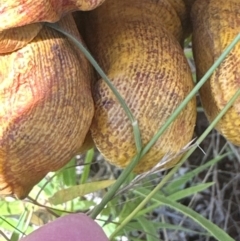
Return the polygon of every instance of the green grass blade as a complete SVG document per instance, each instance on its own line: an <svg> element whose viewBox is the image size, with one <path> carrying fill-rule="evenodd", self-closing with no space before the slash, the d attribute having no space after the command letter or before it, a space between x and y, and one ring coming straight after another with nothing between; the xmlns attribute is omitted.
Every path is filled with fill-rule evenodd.
<svg viewBox="0 0 240 241"><path fill-rule="evenodd" d="M182 176L177 178L172 181L164 188L164 192L168 194L174 193L185 184L200 173L205 170L211 166L215 165L216 163L220 161L226 157L230 154L230 152L222 155L218 156L204 164L187 173Z"/></svg>
<svg viewBox="0 0 240 241"><path fill-rule="evenodd" d="M73 159L64 166L58 173L58 174L62 176L63 183L67 186L77 185L76 184L76 167L75 169L76 165L76 161L74 157Z"/></svg>
<svg viewBox="0 0 240 241"><path fill-rule="evenodd" d="M64 189L57 191L50 199L49 197L49 202L54 205L56 205L61 204L65 202L70 201L78 197L83 196L90 193L103 189L111 185L116 181L114 180L104 180L102 181L92 182L78 185L69 187L69 188Z"/></svg>
<svg viewBox="0 0 240 241"><path fill-rule="evenodd" d="M197 185L178 191L177 192L167 196L169 198L174 201L177 201L184 198L191 196L208 188L214 184L214 182L211 182L207 183L201 183ZM134 193L135 193L141 196L145 197L149 195L151 191L151 190L141 187L134 190L133 189ZM160 193L156 193L152 198L152 200L157 200L164 195Z"/></svg>
<svg viewBox="0 0 240 241"><path fill-rule="evenodd" d="M127 178L132 171L135 166L136 166L140 159L140 153L137 153L139 154L135 157L134 158L127 167L118 178L115 183L108 191L105 195L100 203L95 207L90 215L94 220L101 211L102 211L105 206L114 196L116 192L122 184L123 183L124 183Z"/></svg>
<svg viewBox="0 0 240 241"><path fill-rule="evenodd" d="M11 217L4 217L0 216L0 226L1 228L10 232L13 232L17 230L17 231L23 235L24 233L19 229L17 227L19 223L19 221L18 220ZM33 227L29 226L28 227L28 233L32 232L33 231L34 231Z"/></svg>
<svg viewBox="0 0 240 241"><path fill-rule="evenodd" d="M154 228L159 230L164 229L172 230L177 231L181 231L187 233L191 233L204 236L211 236L208 233L200 232L189 229L178 225L168 224L170 223L156 222L149 222ZM138 219L135 219L127 225L124 229L125 232L130 232L134 230L141 230L141 226L139 224ZM159 206L159 203L156 204ZM124 235L124 233L121 234Z"/></svg>
<svg viewBox="0 0 240 241"><path fill-rule="evenodd" d="M131 241L142 241L142 239L135 238L131 238ZM161 241L163 240L158 240Z"/></svg>
<svg viewBox="0 0 240 241"><path fill-rule="evenodd" d="M157 241L159 240L157 231L159 230L155 228L152 224L152 222L148 222L150 221L143 217L139 217L137 221L138 221L146 235L147 241Z"/></svg>
<svg viewBox="0 0 240 241"><path fill-rule="evenodd" d="M179 191L168 196L167 197L174 201L177 201L183 198L185 198L191 195L193 195L206 189L214 184L212 181L211 183L203 184L201 184ZM148 213L150 213L154 210L159 207L158 203L155 203L151 205L138 212L135 218L142 216ZM134 190L135 193L141 196L146 197L150 192L150 190L142 188ZM159 195L160 196L164 196L163 193L159 192L157 193L156 193L152 199L153 200L158 200Z"/></svg>
<svg viewBox="0 0 240 241"><path fill-rule="evenodd" d="M155 204L150 205L145 208L144 208L137 213L134 218L137 218L146 214L151 213L151 212L159 207L159 204L157 203L153 203Z"/></svg>
<svg viewBox="0 0 240 241"><path fill-rule="evenodd" d="M89 150L86 154L85 161L84 165L85 164L82 175L81 174L80 184L82 184L86 183L87 180L89 176L91 164L93 160L94 154L94 149Z"/></svg>
<svg viewBox="0 0 240 241"><path fill-rule="evenodd" d="M207 183L203 183L196 185L190 187L179 191L168 196L171 200L176 200L174 201L178 200L191 196L200 192L206 189L215 184L214 182L209 182Z"/></svg>
<svg viewBox="0 0 240 241"><path fill-rule="evenodd" d="M156 202L154 205L159 207L164 205L174 209L182 213L193 220L200 225L214 237L218 240L221 241L233 241L233 239L220 228L214 224L213 223L191 209L179 203L172 199L172 197L165 197L162 195L158 195L158 196L152 199L152 201ZM201 234L203 235L207 235L208 237L208 234ZM140 193L142 195L146 195L141 193ZM164 228L168 228L170 227L166 227ZM177 199L176 196L175 199ZM161 227L161 226L162 225L158 226Z"/></svg>
<svg viewBox="0 0 240 241"><path fill-rule="evenodd" d="M117 216L119 221L117 222L120 222L126 218L129 214L130 213L134 210L136 206L142 202L143 198L141 198L140 196L133 200L132 202L131 198L127 198L125 202L124 200L125 203L120 212Z"/></svg>
<svg viewBox="0 0 240 241"><path fill-rule="evenodd" d="M25 206L23 202L18 200L12 201L13 202L8 202L4 200L0 200L0 213L2 216L7 215L5 216L10 215L18 215L22 213L25 209Z"/></svg>
<svg viewBox="0 0 240 241"><path fill-rule="evenodd" d="M212 223L212 222L208 220L201 215L194 211L190 208L183 205L166 197L162 196L161 197L158 201L159 204L167 206L176 210L182 213L193 220L200 225L206 230L214 237L219 241L234 241L231 237L220 228L216 225Z"/></svg>
<svg viewBox="0 0 240 241"><path fill-rule="evenodd" d="M19 219L18 223L15 230L14 231L11 236L11 239L9 240L14 241L18 241L20 237L21 236L19 235L24 233L24 228L26 220L28 215L28 211L26 209L21 215ZM21 230L21 232L18 231Z"/></svg>

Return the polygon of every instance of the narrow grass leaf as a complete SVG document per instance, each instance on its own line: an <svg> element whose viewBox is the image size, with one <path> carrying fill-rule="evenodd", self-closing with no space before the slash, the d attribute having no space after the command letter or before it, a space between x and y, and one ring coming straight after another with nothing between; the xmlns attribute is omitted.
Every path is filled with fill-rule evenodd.
<svg viewBox="0 0 240 241"><path fill-rule="evenodd" d="M2 216L7 215L18 215L22 213L24 211L25 207L23 202L18 200L16 201L9 202L5 201L0 201L0 211L1 209L0 213Z"/></svg>
<svg viewBox="0 0 240 241"><path fill-rule="evenodd" d="M6 217L0 216L0 226L1 228L10 232L14 232L14 230L18 229L17 227L19 223L19 218L18 216L14 217ZM34 229L30 226L28 226L28 233L32 232L33 230ZM19 233L21 233L21 230L18 230Z"/></svg>
<svg viewBox="0 0 240 241"><path fill-rule="evenodd" d="M141 218L138 218L138 221L142 228L142 229L146 235L147 241L157 241L159 240L157 231L159 230L155 228L152 224L152 222L143 217L139 217Z"/></svg>
<svg viewBox="0 0 240 241"><path fill-rule="evenodd" d="M196 185L190 187L179 191L168 196L169 199L170 197L170 199L175 201L191 196L200 192L204 190L205 190L216 183L212 182L209 182L207 183L203 183Z"/></svg>
<svg viewBox="0 0 240 241"><path fill-rule="evenodd" d="M103 189L110 186L111 185L116 181L114 180L106 180L102 181L94 182L82 184L75 186L70 187L56 192L50 199L49 197L49 202L54 205L56 205L61 204L74 199L75 198L80 197L93 192Z"/></svg>
<svg viewBox="0 0 240 241"><path fill-rule="evenodd" d="M71 186L76 185L76 161L74 157L73 159L64 166L59 172L59 173L62 177L63 183L67 186Z"/></svg>
<svg viewBox="0 0 240 241"><path fill-rule="evenodd" d="M22 225L21 229L23 230L25 234L26 234L30 233L28 232L28 228L30 225L30 224L32 217L33 213L33 209L28 209L27 214L25 221ZM23 234L21 233L19 235L22 239Z"/></svg>
<svg viewBox="0 0 240 241"><path fill-rule="evenodd" d="M54 175L49 174L43 179L37 185L39 189L35 196L35 200L37 201L40 196L45 196L43 195L50 196L58 189L56 188L60 186L60 183L57 177L57 173L52 174ZM54 179L58 180L57 181L57 185L54 185Z"/></svg>
<svg viewBox="0 0 240 241"><path fill-rule="evenodd" d="M109 218L110 214L113 218L113 219L119 216L121 211L121 206L119 204L119 200L115 198L108 202L106 206L103 210L101 214L101 217L104 217Z"/></svg>
<svg viewBox="0 0 240 241"><path fill-rule="evenodd" d="M26 209L21 215L18 220L18 223L11 236L11 241L18 241L20 237L20 234L24 234L24 228L26 220L28 215L28 211Z"/></svg>
<svg viewBox="0 0 240 241"><path fill-rule="evenodd" d="M135 216L135 218L137 218L144 215L152 212L156 209L159 208L159 204L157 203L155 203L151 205L150 204L146 207L139 211Z"/></svg>
<svg viewBox="0 0 240 241"><path fill-rule="evenodd" d="M73 204L73 209L68 211L76 212L77 211L84 212L88 210L89 210L89 208L96 205L97 204L93 201L89 200L84 200L78 201L80 200L75 200Z"/></svg>
<svg viewBox="0 0 240 241"><path fill-rule="evenodd" d="M108 236L110 236L112 234L116 227L116 224L115 223L111 223L111 222L106 224L105 222L101 224L98 222L99 223L102 228L103 226L104 233Z"/></svg>
<svg viewBox="0 0 240 241"><path fill-rule="evenodd" d="M193 220L201 226L206 230L214 237L219 241L234 241L231 237L220 228L216 225L202 216L202 215L194 211L190 208L183 205L166 197L163 196L162 195L158 201L159 205L164 205L174 209L180 212Z"/></svg>
<svg viewBox="0 0 240 241"><path fill-rule="evenodd" d="M136 200L135 198L133 202L131 199L128 199L126 200L121 212L118 214L119 222L120 222L126 218L129 214L130 213L135 209L137 205L141 203L143 199L142 197L138 196L137 198L136 196Z"/></svg>
<svg viewBox="0 0 240 241"><path fill-rule="evenodd" d="M142 239L135 238L131 237L131 240L134 241L142 241ZM159 241L161 241L160 239Z"/></svg>
<svg viewBox="0 0 240 241"><path fill-rule="evenodd" d="M81 174L80 184L82 184L86 183L87 180L89 176L91 163L92 163L94 155L94 149L89 150L86 154L85 161L85 163L82 175Z"/></svg>
<svg viewBox="0 0 240 241"><path fill-rule="evenodd" d="M208 188L214 184L214 182L211 182L207 183L203 183L178 191L168 196L167 197L174 201L177 201L184 198L191 196ZM152 191L145 188L137 188L134 192L139 195L144 197L148 196L151 192ZM152 200L156 201L157 200L164 195L160 193L156 193L152 198Z"/></svg>
<svg viewBox="0 0 240 241"><path fill-rule="evenodd" d="M157 230L165 229L177 231L181 231L182 232L195 234L203 236L210 236L208 233L200 232L177 225L170 224L161 222L156 222L148 220L149 224ZM129 232L137 230L141 230L141 226L139 222L138 223L138 219L135 219L127 225L125 226L124 230L125 232ZM160 205L158 204L157 204L158 206Z"/></svg>
<svg viewBox="0 0 240 241"><path fill-rule="evenodd" d="M178 201L179 200L195 194L202 191L206 189L214 184L214 182L210 182L212 183L201 184L179 191L168 196L168 198L169 198L174 201ZM145 208L138 212L135 218L137 218L151 212L160 206L158 205L160 204L156 203L155 203ZM139 195L145 197L149 195L150 193L150 191L146 189L140 188L141 189L136 189L134 192ZM153 200L157 201L159 198L159 196L164 196L163 193L159 192L154 195L151 200Z"/></svg>
<svg viewBox="0 0 240 241"><path fill-rule="evenodd" d="M195 168L191 171L184 174L184 175L174 179L173 181L169 182L169 184L163 189L165 193L170 194L175 193L177 190L182 189L185 184L190 181L200 173L205 170L211 166L215 165L217 163L229 155L231 153L226 153L226 154L218 156L204 164L196 168Z"/></svg>

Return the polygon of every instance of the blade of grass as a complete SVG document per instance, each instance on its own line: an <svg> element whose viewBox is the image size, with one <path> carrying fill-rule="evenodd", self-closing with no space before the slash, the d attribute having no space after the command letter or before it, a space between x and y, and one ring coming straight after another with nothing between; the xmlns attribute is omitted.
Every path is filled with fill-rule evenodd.
<svg viewBox="0 0 240 241"><path fill-rule="evenodd" d="M13 202L8 202L4 200L0 200L0 206L1 214L2 216L11 215L18 215L22 213L24 211L25 207L22 201L17 200L11 201Z"/></svg>
<svg viewBox="0 0 240 241"><path fill-rule="evenodd" d="M150 221L143 217L139 217L141 218L138 218L138 221L146 235L147 241L157 241L159 240L157 231L159 230L155 228L151 223Z"/></svg>
<svg viewBox="0 0 240 241"><path fill-rule="evenodd" d="M181 199L197 193L206 189L214 184L212 181L211 183L201 184L182 190L168 196L167 197L174 201L177 201ZM160 206L156 203L155 203L151 205L138 212L135 218L142 216L148 213L150 213L158 207ZM133 191L140 196L146 197L150 192L151 191L145 188L139 188ZM164 194L160 192L159 192L154 195L151 200L158 200L160 196L164 196Z"/></svg>
<svg viewBox="0 0 240 241"><path fill-rule="evenodd" d="M192 186L188 188L181 190L168 196L168 198L171 198L171 200L179 200L198 193L206 189L215 184L214 182L209 182L207 183L201 183L197 185Z"/></svg>
<svg viewBox="0 0 240 241"><path fill-rule="evenodd" d="M24 234L24 231L23 230L25 221L28 215L28 211L26 210L25 210L20 217L16 228L13 233L12 232L11 239L9 240L14 241L18 241L20 236L20 234ZM21 232L18 231L21 230Z"/></svg>
<svg viewBox="0 0 240 241"><path fill-rule="evenodd" d="M55 189L56 188L52 185L52 181L53 181L55 177L57 177L58 172L55 173L55 174L50 177L46 178L46 177L39 182L38 185L38 186L40 189L37 193L34 199L35 199L36 202L39 198L39 197L43 196L42 192L43 193L47 195L47 196L51 196Z"/></svg>
<svg viewBox="0 0 240 241"><path fill-rule="evenodd" d="M10 240L5 233L1 230L0 231L0 241L10 241ZM2 236L2 240L1 238Z"/></svg>
<svg viewBox="0 0 240 241"><path fill-rule="evenodd" d="M215 183L208 183L205 187L205 184L200 184L196 186L185 189L177 192L168 196L167 197L174 201L177 201L181 199L199 192L206 189L207 188L213 184ZM150 213L154 210L160 206L156 203L153 204L143 209L136 214L135 218L142 216L148 213ZM141 188L141 190L138 189L134 190L134 192L142 196L147 196L150 192L149 190L145 189L145 190ZM163 192L162 194L160 191L150 200L154 200L154 199L158 200L158 196L160 195L163 196Z"/></svg>
<svg viewBox="0 0 240 241"><path fill-rule="evenodd" d="M210 183L205 186L203 185L205 184L200 184L191 188L191 187L187 189L183 190L180 191L168 196L167 197L174 201L177 201L182 198L189 196L204 190L213 184L214 183ZM150 213L157 208L159 208L159 204L157 203L155 203L143 209L136 214L135 218L142 216L148 213ZM146 193L150 194L148 189L147 192L142 192L142 188L140 193L139 190L134 190L134 192L135 192L142 196L146 197ZM158 192L156 196L155 194L154 197L150 200L154 200L154 199L158 200L158 197L159 195L163 196L163 192L161 195L161 192ZM188 190L185 192L183 191ZM194 189L197 188L196 190Z"/></svg>
<svg viewBox="0 0 240 241"><path fill-rule="evenodd" d="M155 222L151 222L151 224L154 228L159 230L163 229L174 230L182 231L182 232L195 234L205 236L211 236L208 233L200 232L186 228L180 226L167 223L161 222L157 222L157 221ZM130 232L134 230L141 230L141 225L140 227L139 223L137 218L136 220L134 220L125 227L124 231ZM156 204L159 206L159 203ZM124 234L125 233L121 234L124 235Z"/></svg>
<svg viewBox="0 0 240 241"><path fill-rule="evenodd" d="M116 229L114 233L111 235L110 240L112 240L115 235L132 219L133 219L138 212L144 207L159 190L159 189L163 187L166 183L175 173L178 169L183 163L194 151L206 137L214 127L232 105L236 99L240 96L240 88L234 95L224 108L222 109L218 115L200 137L196 140L197 145L193 146L183 157L179 163L165 176L162 180L152 191L136 208ZM228 241L226 238L225 240L221 240L224 241ZM205 228L204 223L203 226ZM212 229L210 232L213 231Z"/></svg>
<svg viewBox="0 0 240 241"><path fill-rule="evenodd" d="M77 185L76 184L76 161L74 157L70 162L68 162L59 172L58 170L58 174L62 176L63 183L67 186Z"/></svg>
<svg viewBox="0 0 240 241"><path fill-rule="evenodd" d="M17 228L17 226L19 222L19 221L10 217L4 217L0 216L0 227L5 229L11 232L15 232L13 231L17 229L17 230L20 234L22 232L21 230ZM22 234L24 234L23 232Z"/></svg>
<svg viewBox="0 0 240 241"><path fill-rule="evenodd" d="M33 215L33 209L29 209L28 211L27 209L27 215L25 221L22 226L22 231L23 229L24 233L27 233L28 229L30 225L31 220ZM23 235L22 234L18 235L20 236L21 239Z"/></svg>
<svg viewBox="0 0 240 241"><path fill-rule="evenodd" d="M196 222L200 225L206 230L214 237L219 241L234 241L228 234L223 231L225 230L223 230L213 223L205 218L201 215L194 211L190 208L168 198L163 196L161 196L159 200L156 201L160 204L158 205L164 205L174 209L182 213L190 218Z"/></svg>
<svg viewBox="0 0 240 241"><path fill-rule="evenodd" d="M214 184L214 182L211 182L207 183L201 183L197 185L178 191L172 194L167 196L169 198L174 201L178 201L179 200L195 194L208 188ZM146 197L147 196L148 196L151 191L150 190L143 187L140 187L133 191L133 192L138 194L138 195ZM163 193L156 193L152 198L152 200L158 200L159 198L159 197L163 196Z"/></svg>
<svg viewBox="0 0 240 241"><path fill-rule="evenodd" d="M187 182L190 181L190 180L201 172L205 170L211 166L215 165L215 164L223 159L231 153L232 152L229 152L222 155L218 156L215 157L215 158L200 166L178 178L177 178L172 181L164 188L164 192L168 194L170 194L175 192L180 189L178 188L182 186Z"/></svg>
<svg viewBox="0 0 240 241"><path fill-rule="evenodd" d="M108 191L103 198L100 203L96 206L94 208L91 214L90 215L92 219L95 219L98 215L104 208L107 203L113 198L116 192L129 175L135 166L136 166L140 159L140 153L138 153L129 164L127 167L121 174L116 181Z"/></svg>
<svg viewBox="0 0 240 241"><path fill-rule="evenodd" d="M114 180L102 180L104 181L91 182L69 187L69 188L58 190L60 191L55 192L53 196L49 198L49 202L54 205L56 205L61 204L65 202L70 201L78 197L83 196L90 193L103 189L111 185L116 181Z"/></svg>
<svg viewBox="0 0 240 241"><path fill-rule="evenodd" d="M87 180L89 176L90 171L90 167L94 156L94 149L92 149L88 151L85 158L85 163L86 165L84 167L82 175L81 174L80 184L82 184L86 183Z"/></svg>
<svg viewBox="0 0 240 241"><path fill-rule="evenodd" d="M142 237L141 239L131 237L131 241L142 241ZM164 241L160 239L159 241Z"/></svg>
<svg viewBox="0 0 240 241"><path fill-rule="evenodd" d="M124 204L117 216L118 220L118 222L120 222L126 218L129 214L130 213L134 210L137 205L140 204L143 199L142 197L138 196L136 199L135 198L133 203L132 198L128 198L128 196L125 201L124 199Z"/></svg>

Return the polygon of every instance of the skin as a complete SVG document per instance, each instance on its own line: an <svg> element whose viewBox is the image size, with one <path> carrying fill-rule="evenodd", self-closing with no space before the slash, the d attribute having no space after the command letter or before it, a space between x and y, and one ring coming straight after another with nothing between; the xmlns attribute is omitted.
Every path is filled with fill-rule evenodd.
<svg viewBox="0 0 240 241"><path fill-rule="evenodd" d="M240 31L240 4L239 0L230 0L226 1L222 0L197 0L193 6L192 12L193 32L193 48L195 61L196 63L198 80L202 77L212 65L224 50L239 33ZM238 43L213 74L201 89L200 92L201 101L209 121L213 120L240 87L240 43ZM227 139L236 145L240 145L240 99L237 99L233 105L220 121L216 127L219 132Z"/></svg>
<svg viewBox="0 0 240 241"><path fill-rule="evenodd" d="M85 14L85 37L89 48L100 65L109 77L124 99L139 123L143 145L146 145L175 109L183 100L193 87L191 72L180 45L184 37L180 15L184 13L179 14L168 1L130 0L119 1L109 0L95 10ZM132 130L132 126L125 113L112 93L103 80L99 79L96 84L94 89L95 113L91 127L92 137L97 147L106 159L113 164L124 168L130 162L136 151ZM175 155L191 140L196 118L196 105L194 98L141 161L134 171L143 172L148 170L154 166L167 154ZM170 162L161 164L160 168L170 168L178 162L179 156Z"/></svg>
<svg viewBox="0 0 240 241"><path fill-rule="evenodd" d="M61 241L109 241L109 240L99 225L86 215L84 214L70 214L59 218L43 226L21 240L22 241Z"/></svg>
<svg viewBox="0 0 240 241"><path fill-rule="evenodd" d="M88 131L92 120L94 109L90 86L92 75L92 69L89 63L82 54L72 44L69 40L57 32L49 28L44 27L34 40L19 50L8 54L0 55L0 74L1 78L0 83L0 195L14 194L19 198L25 198L34 185L40 181L48 172L57 170L64 166L75 154L77 154L83 143ZM71 15L68 15L60 21L59 25L77 37L81 40Z"/></svg>

